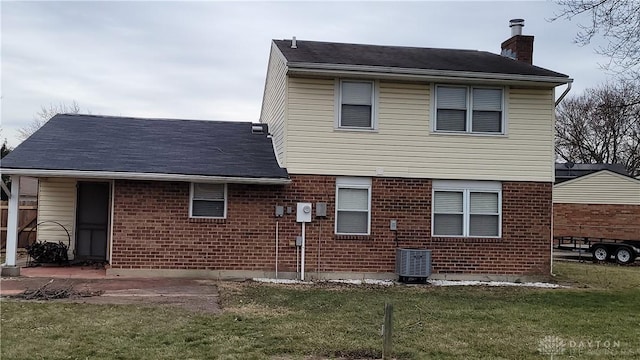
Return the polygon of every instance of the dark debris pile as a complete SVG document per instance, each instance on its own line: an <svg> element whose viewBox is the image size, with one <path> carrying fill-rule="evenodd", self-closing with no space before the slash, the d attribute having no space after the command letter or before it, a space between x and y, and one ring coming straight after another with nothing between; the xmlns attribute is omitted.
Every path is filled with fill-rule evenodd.
<svg viewBox="0 0 640 360"><path fill-rule="evenodd" d="M51 281L36 289L28 290L14 297L26 300L49 300L73 298L80 298L85 297L100 296L103 292L102 290L92 291L87 290L83 291L78 291L74 290L72 285L67 282L63 283L62 285L54 284L54 279L49 280Z"/></svg>
<svg viewBox="0 0 640 360"><path fill-rule="evenodd" d="M53 263L62 264L68 262L68 246L61 242L56 243L54 242L38 241L30 245L26 246L27 253L31 256L35 263Z"/></svg>

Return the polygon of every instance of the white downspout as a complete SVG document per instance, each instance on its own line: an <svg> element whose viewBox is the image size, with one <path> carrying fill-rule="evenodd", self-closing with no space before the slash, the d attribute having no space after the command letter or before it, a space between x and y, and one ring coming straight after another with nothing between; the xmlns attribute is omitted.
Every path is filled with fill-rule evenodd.
<svg viewBox="0 0 640 360"><path fill-rule="evenodd" d="M275 144L273 136L270 134L268 134L267 137L271 142L273 151L275 155L278 166L282 168L282 162L278 153L278 151Z"/></svg>
<svg viewBox="0 0 640 360"><path fill-rule="evenodd" d="M550 253L551 251L550 271L550 275L554 275L553 271L554 263L553 257L554 239L554 210L553 197L552 202L551 206L552 206L551 230ZM553 108L557 107L564 98L569 92L571 90L572 86L573 79L569 79L569 81L565 90L556 101ZM552 193L553 191L553 183L552 185ZM554 169L555 172L555 166ZM554 117L555 119L555 114Z"/></svg>
<svg viewBox="0 0 640 360"><path fill-rule="evenodd" d="M110 186L111 186L110 191L110 206L109 229L109 239L108 254L108 262L110 265L113 264L112 258L113 256L113 234L114 224L113 226L115 210L114 208L115 204L115 180L112 180Z"/></svg>
<svg viewBox="0 0 640 360"><path fill-rule="evenodd" d="M554 211L553 198L552 200L552 205L551 203L552 208L551 229L551 245L550 243L551 247L550 251L551 251L550 271L550 275L555 276L553 272L554 262L553 256L554 242ZM552 192L553 190L553 185L552 187Z"/></svg>
<svg viewBox="0 0 640 360"><path fill-rule="evenodd" d="M556 101L554 107L557 107L559 104L569 92L571 90L572 86L573 79L569 79L569 82L567 83L567 87L565 90Z"/></svg>

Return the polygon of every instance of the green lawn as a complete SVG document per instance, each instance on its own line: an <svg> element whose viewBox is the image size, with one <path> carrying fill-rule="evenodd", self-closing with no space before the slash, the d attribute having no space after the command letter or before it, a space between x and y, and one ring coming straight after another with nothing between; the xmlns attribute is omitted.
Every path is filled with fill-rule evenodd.
<svg viewBox="0 0 640 360"><path fill-rule="evenodd" d="M385 301L394 303L394 355L401 359L550 359L550 354L541 354L538 349L541 340L548 336L559 336L565 343L563 354L557 354L553 358L607 359L640 358L640 340L638 336L640 325L640 268L606 265L555 263L558 282L574 284L572 289L551 289L399 286L385 287L273 285L249 283L220 283L223 311L221 315L203 315L174 308L19 302L3 300L1 304L1 359L269 359L373 358L380 357L382 340L380 332Z"/></svg>

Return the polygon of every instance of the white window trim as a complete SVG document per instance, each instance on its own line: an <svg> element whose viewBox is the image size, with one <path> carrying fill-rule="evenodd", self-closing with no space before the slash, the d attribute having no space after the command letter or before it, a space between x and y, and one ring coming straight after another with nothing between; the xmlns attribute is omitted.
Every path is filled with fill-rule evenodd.
<svg viewBox="0 0 640 360"><path fill-rule="evenodd" d="M502 185L500 182L486 181L467 181L445 180L435 180L432 182L431 207L431 237L454 238L502 238L502 221L503 217L502 202ZM437 191L463 192L463 235L436 235L434 231L435 227L435 204L433 200ZM498 193L498 236L478 236L469 234L471 212L470 211L470 193L477 192Z"/></svg>
<svg viewBox="0 0 640 360"><path fill-rule="evenodd" d="M371 178L345 177L336 177L335 202L335 210L334 233L337 235L357 236L364 235L370 235L371 229L371 216L372 186ZM338 225L338 190L342 188L351 189L364 189L368 190L367 227L367 233L340 233L337 231Z"/></svg>
<svg viewBox="0 0 640 360"><path fill-rule="evenodd" d="M507 128L508 123L507 110L509 91L509 87L491 86L460 85L454 84L432 84L431 89L431 100L432 104L431 109L431 132L435 134L457 135L472 136L482 136L503 137L508 135ZM466 126L467 131L459 131L437 130L437 88L441 86L444 87L451 87L466 88L467 92L467 105L466 110L467 113L465 126ZM473 104L473 89L498 89L502 90L501 132L472 132Z"/></svg>
<svg viewBox="0 0 640 360"><path fill-rule="evenodd" d="M378 128L378 120L379 80L342 79L336 78L334 82L334 92L335 96L334 103L334 130L347 131L373 132L377 132ZM371 101L372 105L371 116L372 116L370 128L356 127L345 127L341 126L342 95L342 82L355 82L372 83L372 97Z"/></svg>
<svg viewBox="0 0 640 360"><path fill-rule="evenodd" d="M189 218L202 219L227 219L227 203L228 199L227 192L227 183L223 184L224 190L224 209L222 217L204 216L194 216L193 213L194 190L194 184L196 183L191 182L190 185L189 211ZM219 201L217 200L210 200L213 201Z"/></svg>

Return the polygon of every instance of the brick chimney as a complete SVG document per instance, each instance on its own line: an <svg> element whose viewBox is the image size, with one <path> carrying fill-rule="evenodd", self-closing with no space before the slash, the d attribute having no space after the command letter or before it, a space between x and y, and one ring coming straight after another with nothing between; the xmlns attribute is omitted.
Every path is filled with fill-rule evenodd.
<svg viewBox="0 0 640 360"><path fill-rule="evenodd" d="M509 25L511 29L511 38L505 41L501 45L501 55L508 57L530 64L532 64L533 56L533 48L534 36L522 35L522 29L524 26L524 19L511 19Z"/></svg>

